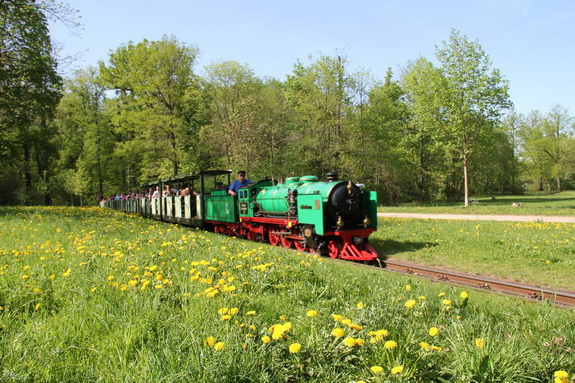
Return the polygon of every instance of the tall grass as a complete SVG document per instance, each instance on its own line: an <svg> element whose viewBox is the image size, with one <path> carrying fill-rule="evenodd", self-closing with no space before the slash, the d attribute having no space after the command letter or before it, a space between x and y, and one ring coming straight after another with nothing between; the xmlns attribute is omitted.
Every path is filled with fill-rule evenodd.
<svg viewBox="0 0 575 383"><path fill-rule="evenodd" d="M298 382L302 381L331 382L452 382L550 382L557 371L575 372L573 312L499 296L458 289L343 263L325 262L322 258L116 213L94 209L30 208L1 208L0 213L0 307L1 381L99 381Z"/></svg>

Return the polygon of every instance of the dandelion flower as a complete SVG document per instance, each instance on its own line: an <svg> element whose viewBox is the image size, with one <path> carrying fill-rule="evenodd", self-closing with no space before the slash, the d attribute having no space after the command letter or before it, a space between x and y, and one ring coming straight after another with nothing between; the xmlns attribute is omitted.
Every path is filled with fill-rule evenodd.
<svg viewBox="0 0 575 383"><path fill-rule="evenodd" d="M465 291L463 291L460 295L461 298L465 300L466 299L468 299L468 293Z"/></svg>
<svg viewBox="0 0 575 383"><path fill-rule="evenodd" d="M407 300L409 301L405 302L404 306L409 309L411 309L415 306L416 302L416 301L412 299L413 300Z"/></svg>
<svg viewBox="0 0 575 383"><path fill-rule="evenodd" d="M438 328L436 327L431 327L429 330L429 335L433 337L437 336L439 332Z"/></svg>
<svg viewBox="0 0 575 383"><path fill-rule="evenodd" d="M213 347L216 343L216 339L214 337L210 336L208 336L205 341L205 345L209 347Z"/></svg>
<svg viewBox="0 0 575 383"><path fill-rule="evenodd" d="M269 343L271 340L272 339L268 336L263 336L261 339L261 341L265 344Z"/></svg>
<svg viewBox="0 0 575 383"><path fill-rule="evenodd" d="M344 339L343 343L348 347L354 347L356 345L356 341L355 339L351 337L348 337Z"/></svg>
<svg viewBox="0 0 575 383"><path fill-rule="evenodd" d="M244 314L247 316L252 316L256 314L256 311L249 311Z"/></svg>
<svg viewBox="0 0 575 383"><path fill-rule="evenodd" d="M218 351L222 351L224 349L225 345L225 343L223 342L219 342L217 343L213 346L214 350Z"/></svg>
<svg viewBox="0 0 575 383"><path fill-rule="evenodd" d="M410 285L406 285L405 287L406 291L411 291L412 289L412 287Z"/></svg>
<svg viewBox="0 0 575 383"><path fill-rule="evenodd" d="M62 275L64 277L68 277L70 274L72 270L70 269L72 268L68 268Z"/></svg>
<svg viewBox="0 0 575 383"><path fill-rule="evenodd" d="M300 352L302 347L301 344L297 343L294 343L289 346L289 352L293 354L299 353Z"/></svg>
<svg viewBox="0 0 575 383"><path fill-rule="evenodd" d="M317 316L318 314L319 313L315 310L310 310L306 313L307 317L311 318Z"/></svg>
<svg viewBox="0 0 575 383"><path fill-rule="evenodd" d="M383 367L376 365L374 367L373 365L370 369L372 373L378 375L378 374L382 374L384 370Z"/></svg>
<svg viewBox="0 0 575 383"><path fill-rule="evenodd" d="M365 305L364 302L358 302L356 306L357 308L362 309L366 306Z"/></svg>
<svg viewBox="0 0 575 383"><path fill-rule="evenodd" d="M344 319L343 316L342 316L338 314L332 314L331 318L332 317L335 321L341 322Z"/></svg>
<svg viewBox="0 0 575 383"><path fill-rule="evenodd" d="M402 373L404 369L404 367L400 365L401 366L396 366L392 368L391 373L393 375L398 375Z"/></svg>
<svg viewBox="0 0 575 383"><path fill-rule="evenodd" d="M475 341L475 346L479 348L483 348L484 346L484 339L482 338L476 338Z"/></svg>
<svg viewBox="0 0 575 383"><path fill-rule="evenodd" d="M554 372L554 383L568 383L569 374L565 371L561 370Z"/></svg>
<svg viewBox="0 0 575 383"><path fill-rule="evenodd" d="M427 351L432 347L426 342L420 342L419 344L422 349Z"/></svg>
<svg viewBox="0 0 575 383"><path fill-rule="evenodd" d="M331 333L332 336L339 338L343 337L345 334L344 330L340 328L335 328Z"/></svg>
<svg viewBox="0 0 575 383"><path fill-rule="evenodd" d="M441 302L446 306L451 306L452 302L448 299L445 299Z"/></svg>
<svg viewBox="0 0 575 383"><path fill-rule="evenodd" d="M396 348L398 343L392 340L391 340L384 343L384 348L387 350L392 350Z"/></svg>

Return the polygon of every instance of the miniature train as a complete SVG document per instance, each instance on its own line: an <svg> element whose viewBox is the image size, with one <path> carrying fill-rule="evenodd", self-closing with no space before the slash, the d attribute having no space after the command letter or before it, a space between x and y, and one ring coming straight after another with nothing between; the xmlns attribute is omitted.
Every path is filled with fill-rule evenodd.
<svg viewBox="0 0 575 383"><path fill-rule="evenodd" d="M225 189L221 187L223 178L230 185L231 170L208 170L192 175L173 178L144 185L141 190L173 190L175 195L160 197L157 192L154 198L151 193L130 199L102 201L100 206L139 214L163 221L198 227L220 233L295 249L299 251L317 252L335 258L360 261L372 261L378 258L377 253L369 243L368 238L377 228L377 200L375 191L363 191L363 185L339 180L337 173L327 173L327 181L319 181L316 176L289 177L282 183L275 183L268 179L249 183L239 189L237 197L229 195ZM190 190L189 195L181 195L177 192L180 188Z"/></svg>

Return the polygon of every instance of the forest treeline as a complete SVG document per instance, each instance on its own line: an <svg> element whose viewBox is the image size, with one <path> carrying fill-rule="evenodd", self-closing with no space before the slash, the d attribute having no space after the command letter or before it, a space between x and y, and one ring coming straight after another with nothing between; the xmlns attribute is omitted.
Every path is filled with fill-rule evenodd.
<svg viewBox="0 0 575 383"><path fill-rule="evenodd" d="M573 117L560 104L545 112L533 111L526 115L514 112L507 79L494 67L480 44L455 30L437 46L434 60L417 56L396 74L389 69L384 79L377 79L368 71L350 72L347 56L321 55L294 63L293 70L284 80L258 77L248 65L230 61L219 62L203 68L197 68L198 47L168 36L158 41L129 42L115 49L98 67L83 68L64 80L58 73L58 64L52 49L47 22L52 3L27 0L0 0L0 158L0 204L31 204L92 203L107 195L133 190L147 182L210 168L246 170L251 179L313 174L319 177L332 170L379 192L379 201L386 204L413 201L461 200L467 202L470 194L518 193L526 188L554 191L575 187L575 145Z"/></svg>

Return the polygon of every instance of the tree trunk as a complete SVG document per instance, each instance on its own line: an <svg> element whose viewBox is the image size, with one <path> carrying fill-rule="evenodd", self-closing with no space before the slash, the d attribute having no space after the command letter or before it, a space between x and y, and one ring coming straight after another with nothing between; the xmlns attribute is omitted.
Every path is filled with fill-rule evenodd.
<svg viewBox="0 0 575 383"><path fill-rule="evenodd" d="M465 205L463 206L468 207L469 205L469 189L468 174L467 153L464 152L463 155L464 176L464 185Z"/></svg>
<svg viewBox="0 0 575 383"><path fill-rule="evenodd" d="M29 143L28 142L24 142L23 146L24 154L24 164L25 176L26 188L29 192L32 188L32 175L31 171L32 167L30 161L31 163L31 148Z"/></svg>
<svg viewBox="0 0 575 383"><path fill-rule="evenodd" d="M556 177L557 187L557 192L561 193L562 191L561 180L559 176Z"/></svg>

